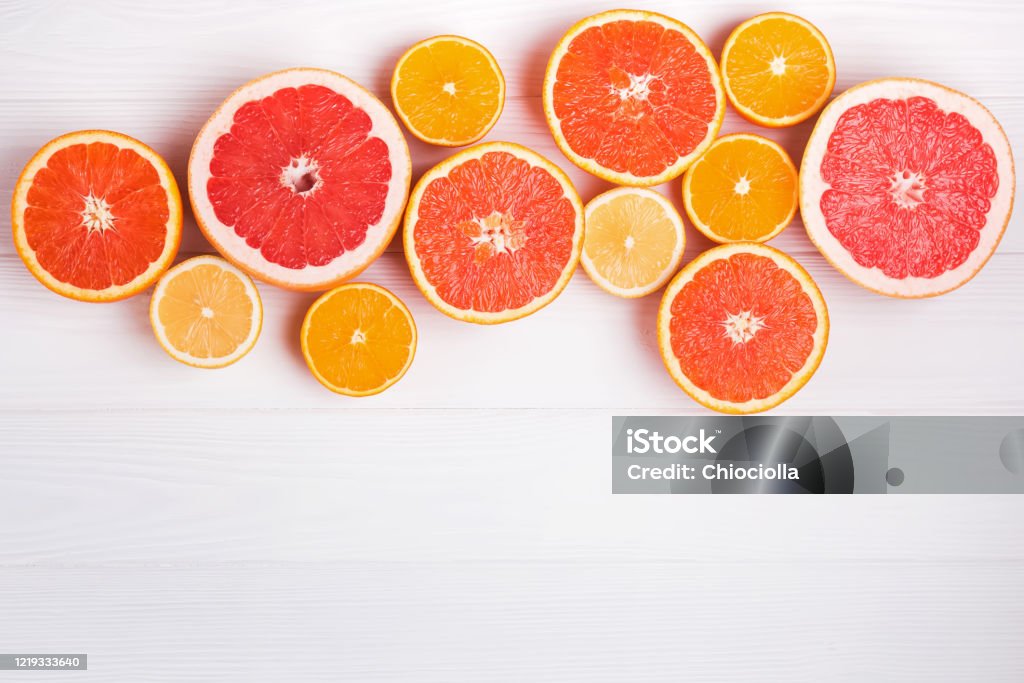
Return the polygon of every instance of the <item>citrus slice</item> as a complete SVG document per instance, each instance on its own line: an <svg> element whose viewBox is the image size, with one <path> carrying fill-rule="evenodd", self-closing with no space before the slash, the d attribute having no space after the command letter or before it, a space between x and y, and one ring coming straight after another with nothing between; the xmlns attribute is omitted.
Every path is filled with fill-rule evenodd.
<svg viewBox="0 0 1024 683"><path fill-rule="evenodd" d="M45 286L58 294L81 301L106 302L128 298L153 284L172 262L180 243L182 226L181 197L172 173L159 154L137 140L113 131L92 130L69 133L50 141L31 158L18 179L12 198L12 223L15 248L29 270Z"/></svg>
<svg viewBox="0 0 1024 683"><path fill-rule="evenodd" d="M997 120L977 100L935 83L910 79L884 79L865 83L841 94L824 110L807 144L800 173L800 211L810 239L838 270L863 287L891 296L913 298L939 295L961 286L978 273L996 249L1012 213L1015 179L1011 146Z"/></svg>
<svg viewBox="0 0 1024 683"><path fill-rule="evenodd" d="M333 392L357 397L377 394L392 386L406 373L414 357L417 340L417 330L410 311L400 299L385 288L370 283L350 283L338 287L320 296L307 311L301 330L301 346L306 363L318 381Z"/></svg>
<svg viewBox="0 0 1024 683"><path fill-rule="evenodd" d="M828 340L829 320L823 297L808 273L793 259L774 248L754 243L720 245L700 255L680 271L666 289L658 314L658 340L663 360L672 378L687 394L706 407L724 413L751 413L767 410L784 401L805 385L820 364Z"/></svg>
<svg viewBox="0 0 1024 683"><path fill-rule="evenodd" d="M188 365L203 368L220 368L238 361L252 349L261 331L263 313L261 299L251 279L241 271L217 256L203 255L186 260L167 271L155 287L150 305L150 321L159 343L172 358Z"/></svg>
<svg viewBox="0 0 1024 683"><path fill-rule="evenodd" d="M543 88L543 103L548 124L560 149L574 163L594 175L619 184L645 186L659 184L679 176L711 143L723 123L725 103L718 67L705 43L686 25L660 14L635 10L612 10L589 17L575 24L558 43L548 63Z"/></svg>
<svg viewBox="0 0 1024 683"><path fill-rule="evenodd" d="M457 153L425 173L412 192L405 220L404 245L413 279L429 301L443 313L459 320L485 324L506 322L526 316L551 303L566 286L578 262L583 238L583 206L569 178L556 166L537 153L511 142L483 143Z"/></svg>
<svg viewBox="0 0 1024 683"><path fill-rule="evenodd" d="M502 111L505 95L505 81L497 62L488 50L478 43L460 36L444 35L426 39L410 47L397 62L391 83L391 94L398 116L414 136L427 143L444 146L462 146L478 141L495 125Z"/></svg>
<svg viewBox="0 0 1024 683"><path fill-rule="evenodd" d="M255 277L291 290L324 290L361 272L386 248L401 219L411 177L410 153L397 121L380 101L352 80L331 71L303 68L276 72L247 83L228 97L199 132L190 156L188 185L194 214L203 233L225 258Z"/></svg>
<svg viewBox="0 0 1024 683"><path fill-rule="evenodd" d="M626 298L636 298L649 294L664 285L679 266L686 245L682 219L669 201L662 195L649 189L623 187L611 190L595 197L585 207L585 238L580 260L584 270L597 285L609 293Z"/></svg>
<svg viewBox="0 0 1024 683"><path fill-rule="evenodd" d="M773 12L756 16L740 24L728 37L722 51L721 70L724 87L730 102L743 117L757 124L769 127L792 126L809 118L820 110L832 92L836 78L835 61L829 44L823 34L813 25L801 17L781 12Z"/></svg>
<svg viewBox="0 0 1024 683"><path fill-rule="evenodd" d="M751 241L764 242L778 235L794 218L798 202L797 190L798 180L797 169L784 149L775 142L754 134L732 134L717 139L705 153L686 173L683 184L683 196L685 209L691 221L707 237L717 242Z"/></svg>

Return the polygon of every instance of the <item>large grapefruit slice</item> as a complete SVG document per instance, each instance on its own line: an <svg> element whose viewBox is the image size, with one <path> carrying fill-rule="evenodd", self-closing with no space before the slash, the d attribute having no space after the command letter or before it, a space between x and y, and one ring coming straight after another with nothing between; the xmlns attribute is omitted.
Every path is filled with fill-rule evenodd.
<svg viewBox="0 0 1024 683"><path fill-rule="evenodd" d="M188 186L196 220L206 237L229 261L258 278L289 289L324 290L361 272L385 249L400 221L410 185L411 165L407 144L393 116L377 98L353 81L329 70L302 68L276 72L247 83L228 97L199 132L190 157Z"/></svg>
<svg viewBox="0 0 1024 683"><path fill-rule="evenodd" d="M807 272L792 258L773 248L758 243L736 243L719 246L701 254L679 272L666 289L658 314L658 339L663 360L671 376L683 390L702 405L724 413L750 413L768 410L789 398L807 383L822 360L828 339L829 319L823 296Z"/></svg>
<svg viewBox="0 0 1024 683"><path fill-rule="evenodd" d="M613 10L588 17L572 27L558 43L547 66L543 90L543 103L548 123L558 146L573 163L601 178L620 184L643 186L660 184L678 176L708 147L722 125L726 104L718 67L707 45L686 25L660 14L635 10Z"/></svg>
<svg viewBox="0 0 1024 683"><path fill-rule="evenodd" d="M456 319L483 324L507 322L531 314L554 300L567 284L579 260L583 236L583 206L569 178L559 168L540 155L515 143L498 142L476 145L450 157L425 173L412 192L405 221L404 247L414 280L429 301L440 311Z"/></svg>
<svg viewBox="0 0 1024 683"><path fill-rule="evenodd" d="M91 130L68 133L49 142L32 157L18 179L12 199L12 222L15 247L29 270L44 286L61 295L82 301L101 302L120 300L133 295L153 284L172 262L181 240L182 212L179 190L170 169L158 154L138 140L110 131Z"/></svg>
<svg viewBox="0 0 1024 683"><path fill-rule="evenodd" d="M809 140L800 172L800 202L802 216L811 239L836 268L859 285L886 295L911 298L933 296L953 290L971 279L993 254L1012 212L1015 179L1011 148L998 122L980 103L958 92L932 82L910 79L885 79L868 82L844 92L824 110Z"/></svg>

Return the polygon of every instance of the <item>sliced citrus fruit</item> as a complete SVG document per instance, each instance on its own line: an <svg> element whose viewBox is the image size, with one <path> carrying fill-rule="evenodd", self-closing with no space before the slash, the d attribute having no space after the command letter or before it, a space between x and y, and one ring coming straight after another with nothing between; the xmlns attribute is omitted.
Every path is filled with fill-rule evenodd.
<svg viewBox="0 0 1024 683"><path fill-rule="evenodd" d="M687 394L705 406L724 413L749 413L767 410L781 403L806 384L820 363L828 340L829 320L823 297L808 273L795 260L773 248L753 242L720 245L696 257L668 285L658 313L658 339L663 360L672 378Z"/></svg>
<svg viewBox="0 0 1024 683"><path fill-rule="evenodd" d="M740 24L727 39L722 52L721 72L725 90L730 102L743 117L755 123L770 127L792 126L809 118L820 110L832 92L836 78L835 61L829 44L823 34L813 25L801 17L781 12L773 12L756 16Z"/></svg>
<svg viewBox="0 0 1024 683"><path fill-rule="evenodd" d="M560 149L573 163L601 178L620 184L644 186L658 184L679 176L709 145L722 125L726 102L717 65L705 43L686 25L660 14L635 10L612 10L589 17L575 24L558 43L548 63L543 88L543 103L548 124Z"/></svg>
<svg viewBox="0 0 1024 683"><path fill-rule="evenodd" d="M230 95L203 127L194 144L189 163L189 192L195 216L204 234L224 257L255 277L288 289L309 290L326 289L361 272L385 249L398 226L407 196L411 172L410 152L397 122L381 101L347 77L327 70L302 68L276 72L247 83Z"/></svg>
<svg viewBox="0 0 1024 683"><path fill-rule="evenodd" d="M318 381L331 391L350 396L366 396L380 393L401 379L412 363L417 343L417 330L410 311L400 299L385 288L370 283L348 283L321 295L308 310L301 329L301 347L307 364Z"/></svg>
<svg viewBox="0 0 1024 683"><path fill-rule="evenodd" d="M649 294L664 285L679 266L686 245L682 220L672 204L662 195L646 188L621 187L596 196L585 207L585 236L581 259L583 268L595 283L609 293L626 298L636 298Z"/></svg>
<svg viewBox="0 0 1024 683"><path fill-rule="evenodd" d="M399 118L416 137L427 143L445 146L462 146L478 141L495 125L502 111L505 95L505 81L497 62L488 50L478 43L460 36L444 35L429 38L410 47L397 62L391 83L391 94Z"/></svg>
<svg viewBox="0 0 1024 683"><path fill-rule="evenodd" d="M261 299L251 279L241 271L226 261L215 256L203 255L186 260L167 271L155 287L150 305L150 321L158 341L171 357L183 363L199 368L220 368L236 362L252 349L261 331L263 313Z"/></svg>
<svg viewBox="0 0 1024 683"><path fill-rule="evenodd" d="M717 139L705 153L686 173L683 184L684 205L689 218L704 235L717 242L751 241L764 242L778 235L794 218L798 202L797 190L798 180L797 169L784 149L776 143L761 136L749 134L732 134Z"/></svg>
<svg viewBox="0 0 1024 683"><path fill-rule="evenodd" d="M149 147L130 137L111 131L90 130L69 133L50 141L33 156L20 175L12 198L12 222L15 247L31 273L48 289L72 299L93 302L116 301L133 295L153 284L172 262L180 243L182 224L181 198L174 177L164 160Z"/></svg>
<svg viewBox="0 0 1024 683"><path fill-rule="evenodd" d="M583 206L569 178L558 167L540 155L515 143L498 142L479 144L458 153L426 172L413 190L405 220L404 245L412 276L428 300L440 311L456 319L485 324L506 322L531 314L554 300L567 284L578 262L583 238Z"/></svg>
<svg viewBox="0 0 1024 683"><path fill-rule="evenodd" d="M841 94L824 110L807 144L800 173L800 212L811 240L840 272L864 287L886 295L913 298L939 295L961 286L979 272L995 250L1008 223L1013 207L1015 179L1011 146L996 119L977 100L935 83L910 79L885 79L865 83Z"/></svg>

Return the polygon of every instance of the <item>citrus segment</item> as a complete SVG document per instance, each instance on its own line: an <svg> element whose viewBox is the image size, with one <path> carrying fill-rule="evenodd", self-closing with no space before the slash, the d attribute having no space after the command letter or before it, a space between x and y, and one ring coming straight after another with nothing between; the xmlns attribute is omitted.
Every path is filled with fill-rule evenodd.
<svg viewBox="0 0 1024 683"><path fill-rule="evenodd" d="M170 269L159 281L151 299L150 320L158 341L172 358L186 364L203 368L220 368L235 362L248 353L255 344L262 326L262 304L257 290L249 277L226 261L214 256L205 255L189 259Z"/></svg>
<svg viewBox="0 0 1024 683"><path fill-rule="evenodd" d="M825 303L814 281L794 260L776 249L755 243L721 245L702 254L684 268L668 286L658 312L658 344L667 370L680 387L698 402L719 412L748 413L768 410L790 397L807 382L821 361L827 343L829 322Z"/></svg>
<svg viewBox="0 0 1024 683"><path fill-rule="evenodd" d="M391 83L391 94L399 118L416 137L428 143L445 146L458 146L470 144L482 138L497 122L504 104L505 86L503 75L494 57L482 45L463 37L446 35L427 39L414 45L402 55L396 66Z"/></svg>
<svg viewBox="0 0 1024 683"><path fill-rule="evenodd" d="M172 261L180 243L182 223L181 199L174 177L162 158L143 143L118 133L94 130L70 133L50 141L29 160L16 185L12 202L12 224L16 249L30 271L44 285L55 292L77 300L98 302L119 300L140 292L154 282Z"/></svg>
<svg viewBox="0 0 1024 683"><path fill-rule="evenodd" d="M412 362L417 342L417 331L411 314L403 302L387 289L368 283L351 283L336 288L324 294L313 303L306 315L301 330L301 346L307 364L318 381L333 392L353 396L365 396L379 393L394 384L405 374Z"/></svg>
<svg viewBox="0 0 1024 683"><path fill-rule="evenodd" d="M798 205L798 176L796 168L786 151L776 143L760 136L748 134L732 134L717 139L708 150L687 172L683 184L684 206L690 219L703 234L717 242L751 241L764 242L778 235L793 219Z"/></svg>
<svg viewBox="0 0 1024 683"><path fill-rule="evenodd" d="M801 17L781 12L774 12L756 16L740 24L727 39L723 48L721 68L723 83L730 102L742 116L755 123L771 127L781 127L794 125L809 118L818 112L828 99L835 84L836 72L833 54L825 37L816 27Z"/></svg>
<svg viewBox="0 0 1024 683"><path fill-rule="evenodd" d="M886 79L866 83L847 91L827 106L809 140L802 166L800 186L801 211L809 236L829 261L855 282L884 294L902 297L934 296L958 287L975 275L994 252L1012 212L1015 180L1011 148L998 122L982 105L963 94L931 82L908 79Z"/></svg>
<svg viewBox="0 0 1024 683"><path fill-rule="evenodd" d="M309 290L324 289L359 273L385 249L398 225L406 198L411 174L409 151L396 121L380 101L356 83L337 73L318 69L290 69L258 78L234 92L217 110L198 135L189 162L189 190L198 224L212 244L229 260L256 277L287 288Z"/></svg>
<svg viewBox="0 0 1024 683"><path fill-rule="evenodd" d="M640 297L652 292L664 285L677 269L685 248L685 239L682 220L678 213L665 197L651 190L642 188L617 188L593 198L585 207L585 236L581 259L584 269L594 282L609 293L628 298Z"/></svg>
<svg viewBox="0 0 1024 683"><path fill-rule="evenodd" d="M543 101L546 117L558 146L571 161L587 171L612 182L630 185L655 185L677 177L713 140L723 122L725 101L717 66L707 46L690 28L674 19L647 11L615 10L591 16L574 25L559 42L551 57L545 74Z"/></svg>
<svg viewBox="0 0 1024 683"><path fill-rule="evenodd" d="M412 192L404 230L405 252L416 284L438 310L457 319L479 323L498 323L521 318L548 304L565 288L578 262L583 235L583 207L568 177L552 163L530 149L511 143L497 142L478 145L456 154L424 174Z"/></svg>

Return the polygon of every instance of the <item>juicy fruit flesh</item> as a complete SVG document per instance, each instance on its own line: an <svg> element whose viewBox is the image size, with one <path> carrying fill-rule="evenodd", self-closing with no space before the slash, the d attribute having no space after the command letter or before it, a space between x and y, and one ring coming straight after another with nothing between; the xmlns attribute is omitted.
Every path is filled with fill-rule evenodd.
<svg viewBox="0 0 1024 683"><path fill-rule="evenodd" d="M995 153L979 131L961 114L943 112L931 98L917 96L906 99L877 99L849 108L837 121L821 163L821 177L830 187L821 196L820 207L829 231L862 267L878 267L888 278L934 278L963 264L977 245L999 183Z"/></svg>
<svg viewBox="0 0 1024 683"><path fill-rule="evenodd" d="M623 195L598 206L587 217L584 250L591 262L610 283L623 289L631 289L648 285L658 279L670 266L678 238L676 227L657 201L648 197L633 195Z"/></svg>
<svg viewBox="0 0 1024 683"><path fill-rule="evenodd" d="M781 18L769 18L746 27L733 44L723 65L723 72L735 97L757 114L767 118L780 119L799 115L813 109L830 87L831 77L828 50L810 29L792 20Z"/></svg>
<svg viewBox="0 0 1024 683"><path fill-rule="evenodd" d="M237 275L215 265L199 265L173 275L165 285L163 297L158 304L157 313L167 339L176 350L200 359L215 359L227 357L236 351L251 334L255 310L245 286Z"/></svg>
<svg viewBox="0 0 1024 683"><path fill-rule="evenodd" d="M499 312L523 307L553 290L572 256L577 212L558 181L546 170L504 151L495 151L466 161L452 169L447 176L435 178L426 187L420 199L414 233L416 252L426 279L443 301L459 309L486 312Z"/></svg>
<svg viewBox="0 0 1024 683"><path fill-rule="evenodd" d="M487 56L479 48L453 40L440 40L414 50L401 65L396 86L396 102L408 120L410 126L422 135L433 140L463 141L476 139L485 131L501 104L502 81Z"/></svg>
<svg viewBox="0 0 1024 683"><path fill-rule="evenodd" d="M680 158L691 154L705 138L717 111L717 95L706 60L685 35L654 22L619 20L588 28L572 39L558 66L553 92L554 112L569 147L577 154L613 171L645 177L659 175Z"/></svg>
<svg viewBox="0 0 1024 683"><path fill-rule="evenodd" d="M269 262L291 269L326 265L364 243L368 229L378 223L383 215L392 172L387 143L371 134L372 119L343 95L323 86L310 84L281 89L264 98L244 103L235 113L231 129L216 140L206 192L219 222L230 227Z"/></svg>
<svg viewBox="0 0 1024 683"><path fill-rule="evenodd" d="M357 392L368 392L381 387L403 371L411 354L415 333L409 316L383 293L364 288L347 288L335 291L312 312L306 339L307 352L318 373L334 386Z"/></svg>
<svg viewBox="0 0 1024 683"><path fill-rule="evenodd" d="M99 290L127 284L146 271L164 250L169 216L168 196L153 165L134 150L103 142L72 144L54 152L32 180L23 221L25 236L41 267L58 280L82 289Z"/></svg>
<svg viewBox="0 0 1024 683"><path fill-rule="evenodd" d="M813 337L819 323L813 303L797 279L766 256L741 253L713 261L697 272L691 281L683 286L671 303L670 345L684 375L716 399L736 403L768 398L778 393L804 365L815 347Z"/></svg>
<svg viewBox="0 0 1024 683"><path fill-rule="evenodd" d="M797 178L795 170L776 148L750 139L723 139L711 147L689 171L690 205L693 212L720 238L728 240L756 240L772 233L794 213L797 202Z"/></svg>

